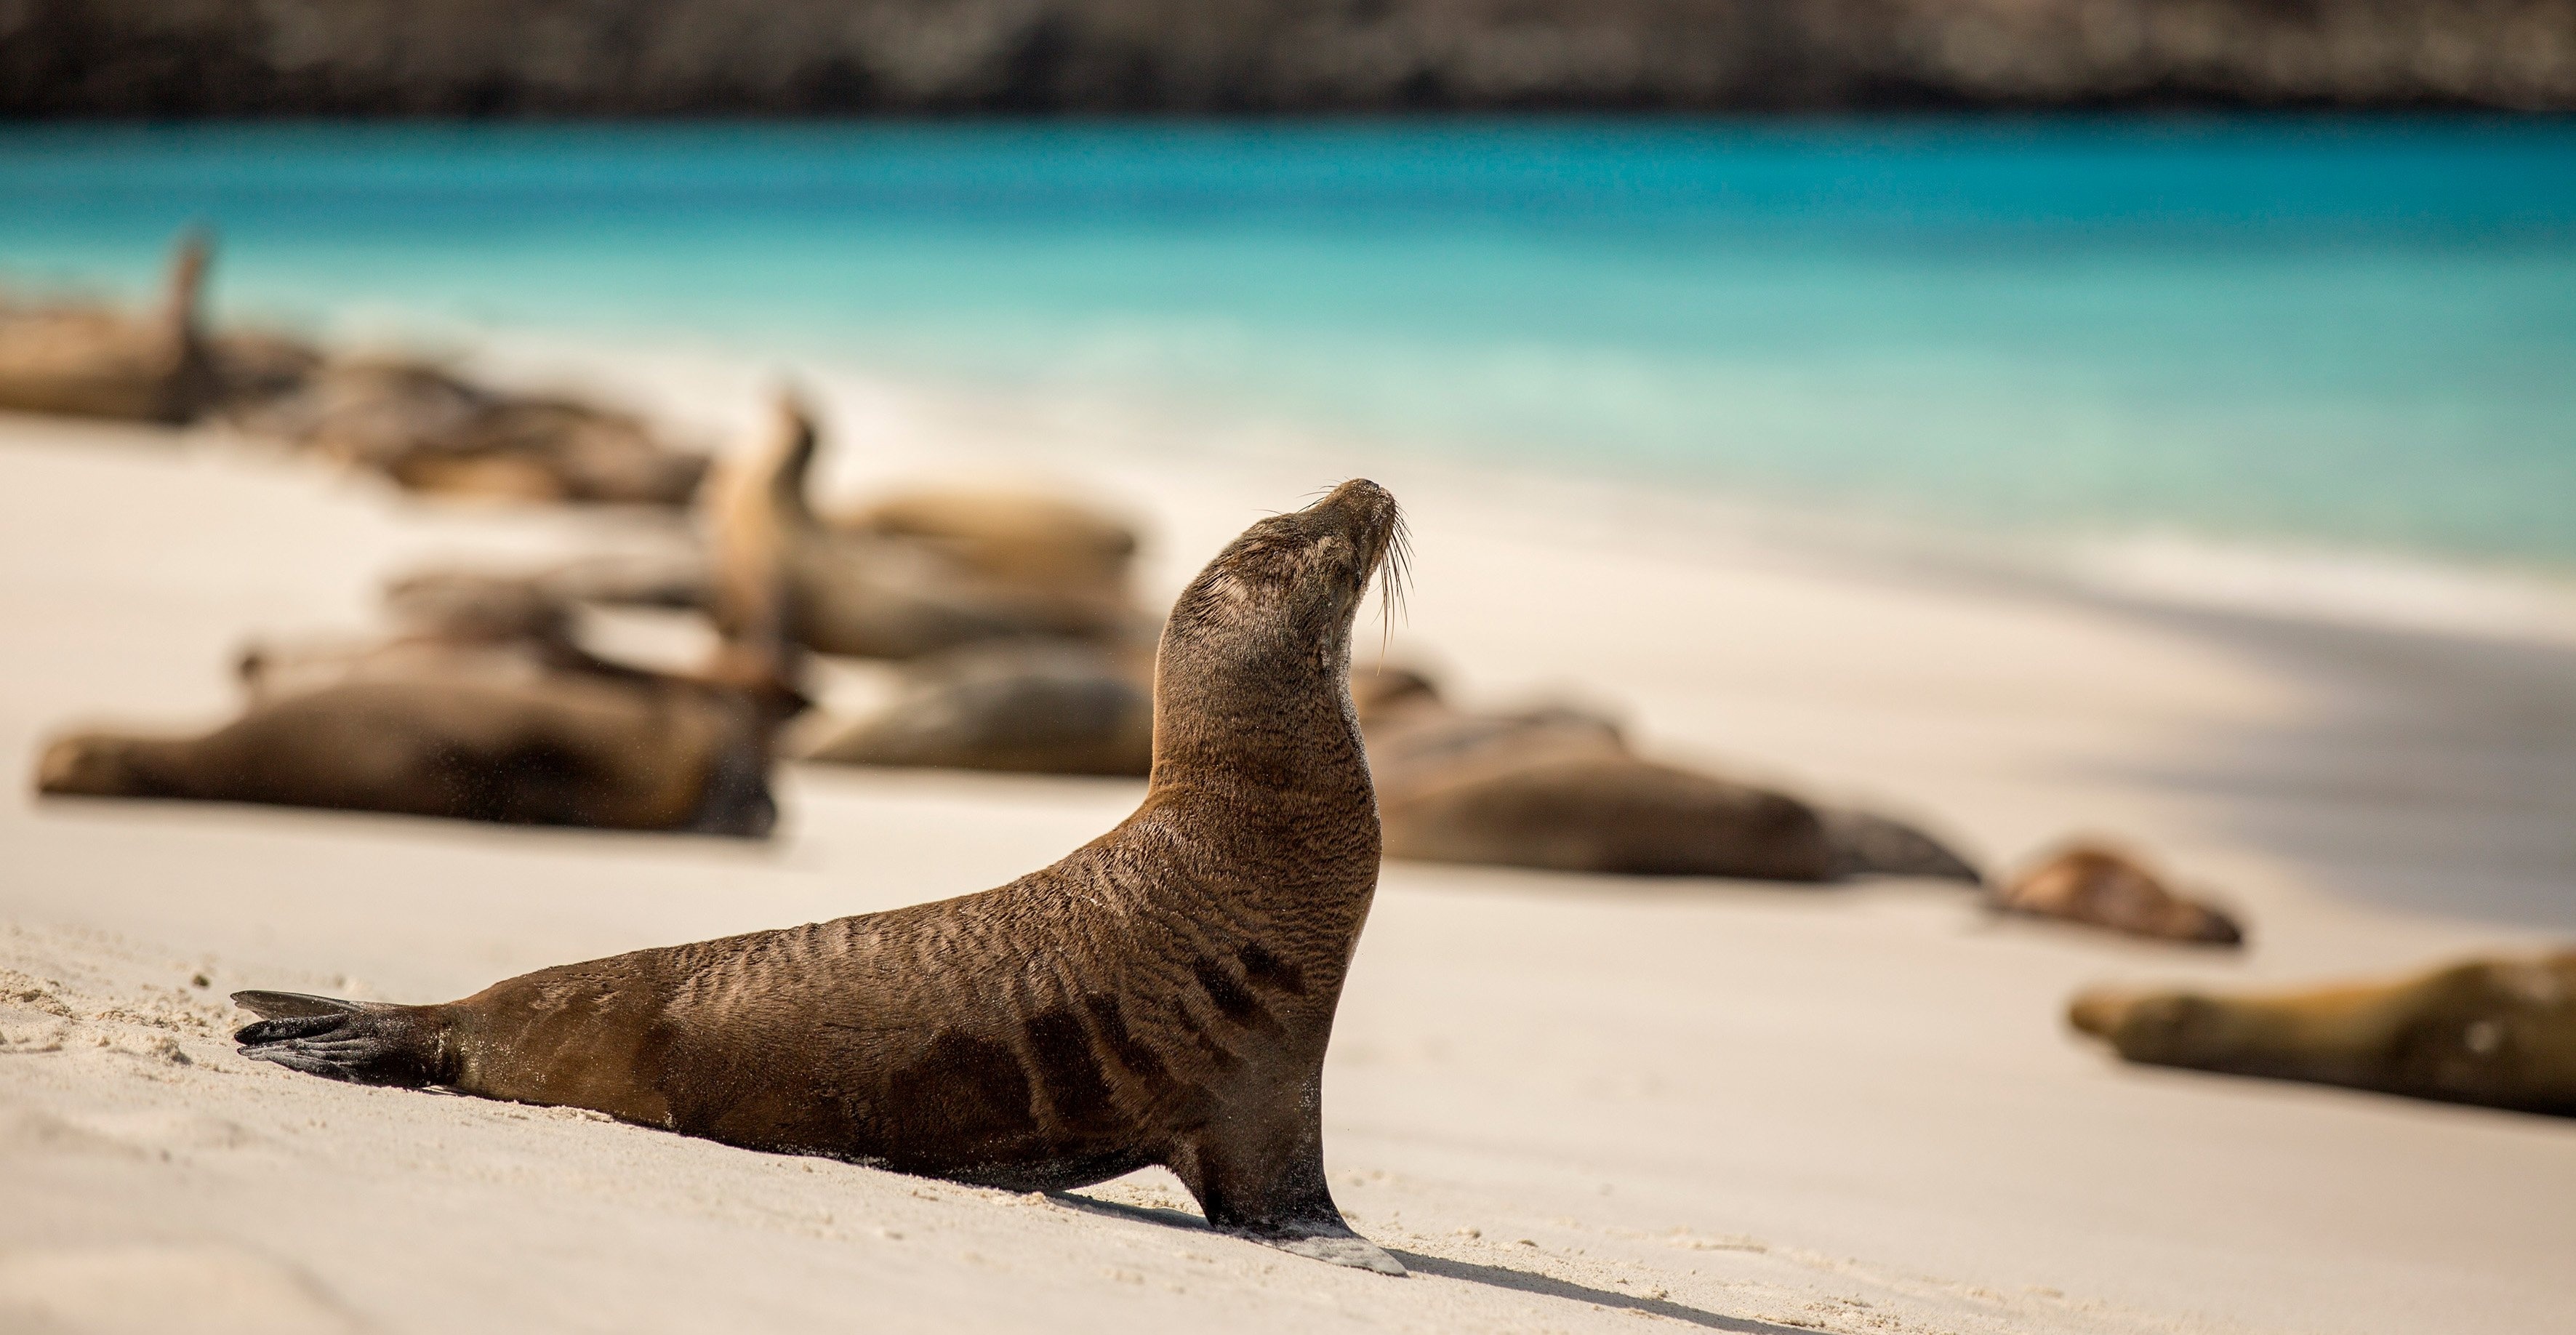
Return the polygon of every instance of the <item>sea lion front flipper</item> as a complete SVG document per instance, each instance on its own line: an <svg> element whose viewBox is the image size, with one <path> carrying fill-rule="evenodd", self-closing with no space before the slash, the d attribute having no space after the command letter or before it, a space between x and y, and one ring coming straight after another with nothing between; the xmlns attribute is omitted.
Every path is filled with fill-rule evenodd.
<svg viewBox="0 0 2576 1335"><path fill-rule="evenodd" d="M1273 1236L1246 1234L1252 1239L1304 1257L1396 1277L1405 1277L1410 1273L1403 1264L1383 1249L1344 1225L1331 1227L1300 1235Z"/></svg>
<svg viewBox="0 0 2576 1335"><path fill-rule="evenodd" d="M1199 1202L1212 1228L1309 1258L1397 1277L1409 1274L1395 1258L1350 1228L1331 1196L1321 1154L1320 1089L1311 1085L1303 1098L1294 1101L1286 1123L1249 1118L1232 1122L1186 1146L1182 1155L1166 1164Z"/></svg>

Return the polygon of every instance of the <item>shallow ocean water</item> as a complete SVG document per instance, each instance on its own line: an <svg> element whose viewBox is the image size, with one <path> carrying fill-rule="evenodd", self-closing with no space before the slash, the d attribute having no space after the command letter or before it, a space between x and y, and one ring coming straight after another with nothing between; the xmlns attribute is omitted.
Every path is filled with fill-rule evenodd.
<svg viewBox="0 0 2576 1335"><path fill-rule="evenodd" d="M327 329L361 316L378 324L682 346L767 365L854 367L1021 396L1104 396L1204 420L1261 420L1395 448L1653 481L1975 529L2242 544L2576 572L2576 121L2473 119L1791 120L1598 120L1204 123L61 126L0 129L0 281L147 292L172 229L195 220L221 231L220 309Z"/></svg>

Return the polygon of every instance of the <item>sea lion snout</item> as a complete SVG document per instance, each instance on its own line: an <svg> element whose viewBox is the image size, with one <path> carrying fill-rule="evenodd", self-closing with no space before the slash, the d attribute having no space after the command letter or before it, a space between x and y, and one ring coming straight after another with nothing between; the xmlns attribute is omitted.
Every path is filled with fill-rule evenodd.
<svg viewBox="0 0 2576 1335"><path fill-rule="evenodd" d="M2068 1024L2077 1031L2099 1038L2110 1039L2134 999L2130 994L2109 989L2096 988L2081 993L2070 1003L2067 1015Z"/></svg>
<svg viewBox="0 0 2576 1335"><path fill-rule="evenodd" d="M1318 524L1320 538L1339 538L1349 543L1359 559L1359 578L1362 582L1375 573L1394 545L1401 530L1400 510L1392 493L1369 479L1351 479L1339 485L1334 491L1305 511Z"/></svg>
<svg viewBox="0 0 2576 1335"><path fill-rule="evenodd" d="M1372 481L1354 478L1303 509L1266 518L1252 525L1201 572L1177 602L1167 632L1228 634L1225 628L1283 637L1284 642L1308 643L1318 634L1336 639L1348 633L1350 617L1372 577L1385 572L1393 595L1404 559L1403 523L1394 496Z"/></svg>

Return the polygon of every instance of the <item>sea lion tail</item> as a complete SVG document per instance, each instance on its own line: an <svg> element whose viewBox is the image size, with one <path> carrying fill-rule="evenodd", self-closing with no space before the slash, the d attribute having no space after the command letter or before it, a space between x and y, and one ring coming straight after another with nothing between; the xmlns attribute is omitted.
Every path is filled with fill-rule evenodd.
<svg viewBox="0 0 2576 1335"><path fill-rule="evenodd" d="M262 1017L233 1034L243 1056L329 1079L379 1086L420 1087L452 1080L446 1024L439 1007L401 1006L282 992L244 991L233 994L233 1003Z"/></svg>
<svg viewBox="0 0 2576 1335"><path fill-rule="evenodd" d="M1907 824L1866 812L1846 810L1822 811L1827 839L1832 850L1836 876L1871 875L1907 876L1961 881L1975 886L1983 883L1982 875L1974 865L1927 834Z"/></svg>

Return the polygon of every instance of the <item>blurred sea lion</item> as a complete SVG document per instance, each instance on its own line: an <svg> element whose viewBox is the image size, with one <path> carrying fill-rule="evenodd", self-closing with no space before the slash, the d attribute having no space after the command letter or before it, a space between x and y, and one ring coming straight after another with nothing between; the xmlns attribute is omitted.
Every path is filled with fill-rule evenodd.
<svg viewBox="0 0 2576 1335"><path fill-rule="evenodd" d="M1821 808L1784 794L1642 759L1631 752L1615 723L1569 708L1510 713L1469 713L1449 707L1428 678L1402 668L1355 673L1354 694L1377 786L1389 857L1640 875L1698 875L1815 882L1867 874L1918 876L1978 882L1978 871L1932 838L1902 823L1865 812Z"/></svg>
<svg viewBox="0 0 2576 1335"><path fill-rule="evenodd" d="M254 704L237 720L201 737L168 737L90 731L63 737L48 745L38 767L41 794L244 802L522 823L766 836L777 814L767 786L769 724L747 697L569 675L518 683L470 679L352 680Z"/></svg>
<svg viewBox="0 0 2576 1335"><path fill-rule="evenodd" d="M2244 932L2229 914L2176 893L2130 855L2097 843L2077 843L2042 860L2008 882L1991 888L1987 903L1997 911L2103 927L2133 935L2191 943L2230 946L2242 945Z"/></svg>
<svg viewBox="0 0 2576 1335"><path fill-rule="evenodd" d="M906 663L895 698L867 716L842 724L804 755L806 760L865 765L931 767L1034 773L1144 777L1150 769L1153 720L1150 652L1130 647L1060 639L1014 640L968 644Z"/></svg>
<svg viewBox="0 0 2576 1335"><path fill-rule="evenodd" d="M2212 995L2188 991L2090 990L2073 1000L2068 1019L2076 1030L2105 1040L2127 1061L2358 1088L2412 1097L2576 1117L2576 950L2533 959L2477 959L2394 982L2349 984L2273 994Z"/></svg>
<svg viewBox="0 0 2576 1335"><path fill-rule="evenodd" d="M906 660L979 640L1039 636L1114 639L1135 633L1141 618L1123 591L1032 582L991 574L943 547L920 539L834 530L819 520L807 501L808 476L820 442L810 414L790 401L779 409L793 425L769 446L778 456L756 470L768 485L729 491L703 506L711 559L717 566L745 564L744 552L763 552L785 570L785 625L790 638L821 653Z"/></svg>
<svg viewBox="0 0 2576 1335"><path fill-rule="evenodd" d="M336 461L381 472L408 490L526 502L615 503L680 507L688 504L710 466L707 455L666 445L641 418L567 397L512 394L469 382L430 364L394 360L355 360L327 365L312 375L299 393L244 419L245 429L294 441Z"/></svg>
<svg viewBox="0 0 2576 1335"><path fill-rule="evenodd" d="M572 639L569 609L544 591L518 582L445 576L397 585L391 601L407 628L393 638L357 651L282 656L253 652L241 666L252 699L240 719L199 737L156 737L91 731L49 744L39 763L37 788L44 794L238 801L522 823L766 836L776 821L769 777L776 724L801 704L786 644L776 634L728 640L697 674L655 673L597 658ZM727 586L775 606L781 599L756 588L763 571L740 571ZM754 610L736 618L749 627L775 623Z"/></svg>
<svg viewBox="0 0 2576 1335"><path fill-rule="evenodd" d="M434 571L399 578L385 588L385 607L397 633L372 639L292 643L253 642L237 659L237 673L251 701L265 702L348 681L478 680L492 683L533 682L554 674L573 673L640 681L655 674L590 653L575 637L575 606L538 579L460 571Z"/></svg>
<svg viewBox="0 0 2576 1335"><path fill-rule="evenodd" d="M813 1154L1018 1191L1069 1189L1162 1164L1196 1197L1210 1226L1309 1257L1400 1276L1403 1266L1351 1230L1331 1198L1322 1149L1322 1067L1336 1008L1379 875L1378 823L1347 687L1352 616L1399 532L1395 500L1375 484L1353 480L1307 509L1258 521L1207 565L1177 602L1159 645L1152 784L1133 816L1050 866L995 889L935 903L540 970L444 1005L398 1006L269 992L237 992L234 1001L263 1018L236 1033L245 1056L325 1078L598 1110L623 1120L765 1151Z"/></svg>
<svg viewBox="0 0 2576 1335"><path fill-rule="evenodd" d="M203 323L203 295L213 247L207 233L191 230L177 240L159 308L149 316L132 316L105 306L82 304L0 305L0 409L181 425L220 405L251 403L285 393L298 386L319 361L311 347L283 335L258 331L209 332Z"/></svg>
<svg viewBox="0 0 2576 1335"><path fill-rule="evenodd" d="M1123 598L1140 540L1133 526L1114 516L1061 496L1008 488L918 487L890 493L831 514L828 524L844 532L924 541L942 547L971 569L990 576L1071 591L1091 590Z"/></svg>
<svg viewBox="0 0 2576 1335"><path fill-rule="evenodd" d="M200 303L210 246L202 235L190 232L177 244L159 310L140 318L104 306L66 305L0 309L0 409L180 425L192 419L218 394L217 372L201 326Z"/></svg>

